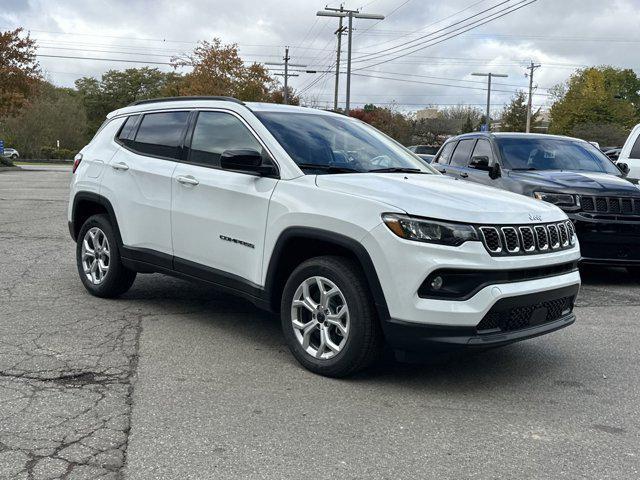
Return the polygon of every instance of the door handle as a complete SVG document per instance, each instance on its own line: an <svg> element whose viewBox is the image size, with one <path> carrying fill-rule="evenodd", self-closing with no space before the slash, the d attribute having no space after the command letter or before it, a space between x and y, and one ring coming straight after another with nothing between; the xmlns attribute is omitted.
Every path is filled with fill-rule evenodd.
<svg viewBox="0 0 640 480"><path fill-rule="evenodd" d="M460 173L460 177L462 178L466 178L470 175L469 174L465 172L461 172L463 173Z"/></svg>
<svg viewBox="0 0 640 480"><path fill-rule="evenodd" d="M112 167L114 170L118 170L125 171L129 169L129 167L126 163L122 162L118 162L114 164L113 163Z"/></svg>
<svg viewBox="0 0 640 480"><path fill-rule="evenodd" d="M190 175L186 175L188 176L180 176L176 177L176 180L180 183L184 185L198 186L199 182L197 179Z"/></svg>

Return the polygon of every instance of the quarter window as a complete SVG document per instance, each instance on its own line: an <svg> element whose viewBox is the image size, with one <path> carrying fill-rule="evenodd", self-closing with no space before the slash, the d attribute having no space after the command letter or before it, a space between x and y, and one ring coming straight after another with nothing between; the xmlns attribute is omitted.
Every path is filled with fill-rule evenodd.
<svg viewBox="0 0 640 480"><path fill-rule="evenodd" d="M132 141L135 134L135 127L139 118L139 115L128 116L122 127L118 136L119 140L126 145L131 146Z"/></svg>
<svg viewBox="0 0 640 480"><path fill-rule="evenodd" d="M220 112L200 112L197 121L192 137L189 161L196 164L215 167L220 167L220 157L225 150L232 149L251 149L262 153L262 147L255 137L241 121L233 115Z"/></svg>
<svg viewBox="0 0 640 480"><path fill-rule="evenodd" d="M445 165L449 164L453 150L456 144L455 142L450 142L443 146L441 151L436 160L436 163Z"/></svg>
<svg viewBox="0 0 640 480"><path fill-rule="evenodd" d="M629 157L635 159L640 159L640 135L639 135L636 140L631 150Z"/></svg>
<svg viewBox="0 0 640 480"><path fill-rule="evenodd" d="M459 142L452 156L450 164L454 166L465 167L467 166L470 156L470 154L475 142L475 139L464 139Z"/></svg>
<svg viewBox="0 0 640 480"><path fill-rule="evenodd" d="M179 159L179 149L184 131L187 124L188 112L183 111L179 112L173 112L153 113L144 115L134 141L131 146L140 153L170 158L175 159Z"/></svg>

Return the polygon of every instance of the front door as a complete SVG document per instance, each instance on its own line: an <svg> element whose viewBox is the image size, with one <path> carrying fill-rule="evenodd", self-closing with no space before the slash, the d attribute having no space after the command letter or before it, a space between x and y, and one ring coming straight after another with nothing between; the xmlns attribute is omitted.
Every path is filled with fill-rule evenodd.
<svg viewBox="0 0 640 480"><path fill-rule="evenodd" d="M230 285L237 281L259 285L261 279L262 259L267 216L270 198L277 183L276 179L220 169L220 156L226 149L252 149L263 151L262 145L239 117L231 113L220 111L202 111L198 115L191 139L187 162L178 165L173 174L172 191L172 224L174 255L174 265L176 270L196 276L210 276L212 280L226 279Z"/></svg>

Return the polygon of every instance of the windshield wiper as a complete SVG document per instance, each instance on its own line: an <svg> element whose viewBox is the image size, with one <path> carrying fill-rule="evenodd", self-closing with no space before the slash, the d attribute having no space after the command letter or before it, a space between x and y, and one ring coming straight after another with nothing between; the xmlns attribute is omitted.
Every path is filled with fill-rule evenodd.
<svg viewBox="0 0 640 480"><path fill-rule="evenodd" d="M414 168L392 167L388 168L384 168L369 170L368 173L412 173L425 174L429 173L420 169Z"/></svg>
<svg viewBox="0 0 640 480"><path fill-rule="evenodd" d="M531 171L540 170L534 167L526 167L524 168L512 168L512 170L517 171Z"/></svg>
<svg viewBox="0 0 640 480"><path fill-rule="evenodd" d="M338 166L334 165L321 164L299 163L298 167L302 169L316 169L336 173L361 173L361 171L347 167Z"/></svg>

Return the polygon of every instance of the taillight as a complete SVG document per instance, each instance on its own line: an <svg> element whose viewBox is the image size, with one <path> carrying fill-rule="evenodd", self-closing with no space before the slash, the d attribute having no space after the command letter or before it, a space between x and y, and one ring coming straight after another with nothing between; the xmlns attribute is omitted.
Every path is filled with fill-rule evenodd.
<svg viewBox="0 0 640 480"><path fill-rule="evenodd" d="M83 156L81 153L78 153L74 158L73 168L72 169L72 173L75 173L82 160Z"/></svg>

